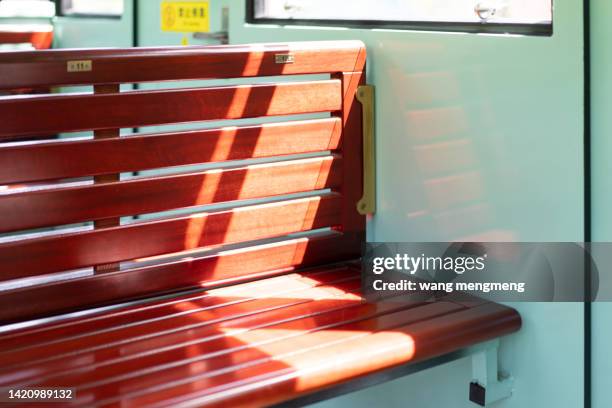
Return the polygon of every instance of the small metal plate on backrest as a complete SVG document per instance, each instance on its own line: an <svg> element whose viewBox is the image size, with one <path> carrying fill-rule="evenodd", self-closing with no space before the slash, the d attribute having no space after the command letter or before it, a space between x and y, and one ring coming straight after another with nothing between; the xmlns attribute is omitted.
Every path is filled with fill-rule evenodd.
<svg viewBox="0 0 612 408"><path fill-rule="evenodd" d="M68 61L67 64L67 72L88 72L92 71L92 61L90 60L77 60L73 61Z"/></svg>
<svg viewBox="0 0 612 408"><path fill-rule="evenodd" d="M294 54L276 54L275 57L275 62L278 64L288 64L293 63L295 62L295 58Z"/></svg>

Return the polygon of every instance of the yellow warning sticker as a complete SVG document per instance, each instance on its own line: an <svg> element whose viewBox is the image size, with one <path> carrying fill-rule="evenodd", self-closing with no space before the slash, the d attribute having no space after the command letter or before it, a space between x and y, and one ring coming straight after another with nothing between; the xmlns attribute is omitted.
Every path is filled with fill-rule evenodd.
<svg viewBox="0 0 612 408"><path fill-rule="evenodd" d="M161 1L161 31L187 32L210 32L209 1Z"/></svg>

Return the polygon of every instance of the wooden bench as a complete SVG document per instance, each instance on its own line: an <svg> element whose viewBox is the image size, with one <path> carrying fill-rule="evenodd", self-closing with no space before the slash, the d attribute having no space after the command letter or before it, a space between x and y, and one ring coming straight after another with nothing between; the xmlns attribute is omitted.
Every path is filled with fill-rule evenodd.
<svg viewBox="0 0 612 408"><path fill-rule="evenodd" d="M9 324L0 333L0 387L73 387L76 391L75 406L259 406L283 402L393 367L429 359L519 330L520 316L510 308L482 301L462 302L449 298L434 302L382 301L370 304L360 294L360 257L366 218L355 208L363 193L362 107L354 98L359 85L364 84L366 52L360 41L240 46L43 51L0 54L0 90L71 85L93 85L94 93L14 96L0 97L0 186L0 233L9 235L0 246L0 321ZM269 77L265 83L148 90L120 91L119 84L171 81ZM180 123L223 120L222 127L120 135L120 130ZM16 143L11 140L76 131L93 131L93 137ZM233 120L269 117L266 123L247 124ZM210 162L214 168L181 168ZM134 173L165 168L165 173Z"/></svg>

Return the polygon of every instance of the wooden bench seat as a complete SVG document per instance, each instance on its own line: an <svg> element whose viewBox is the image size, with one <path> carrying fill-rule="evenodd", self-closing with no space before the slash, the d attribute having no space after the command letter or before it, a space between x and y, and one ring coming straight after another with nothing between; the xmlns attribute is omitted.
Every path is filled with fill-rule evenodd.
<svg viewBox="0 0 612 408"><path fill-rule="evenodd" d="M0 97L0 227L0 325L0 384L0 388L68 387L77 389L73 406L263 406L286 401L401 364L421 361L517 331L521 320L514 309L476 299L467 302L451 296L427 303L385 298L376 302L362 298L359 260L365 238L365 216L356 209L364 191L362 110L354 95L365 78L365 47L358 41L239 46L21 52L0 54L0 90L80 85L93 85L93 92ZM169 88L164 81L226 79L241 78L242 82ZM120 90L120 84L159 82L165 89ZM91 136L29 141L21 140L80 131L92 132ZM139 129L144 127L204 122L188 130Z"/></svg>
<svg viewBox="0 0 612 408"><path fill-rule="evenodd" d="M375 371L405 363L429 358L515 331L520 322L513 309L490 303L462 304L448 300L420 303L392 300L368 304L359 295L360 280L353 267L340 265L260 280L203 292L195 292L162 300L66 320L0 336L0 387L72 387L76 389L75 406L116 406L261 406L279 402Z"/></svg>

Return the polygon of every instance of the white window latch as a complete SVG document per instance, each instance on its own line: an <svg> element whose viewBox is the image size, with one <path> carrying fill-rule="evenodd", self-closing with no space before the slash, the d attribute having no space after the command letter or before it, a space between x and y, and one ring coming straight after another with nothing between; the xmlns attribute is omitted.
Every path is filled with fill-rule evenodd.
<svg viewBox="0 0 612 408"><path fill-rule="evenodd" d="M479 1L475 6L474 11L482 23L486 22L497 15L499 15L503 12L508 8L508 4L507 0L487 0L483 1Z"/></svg>

